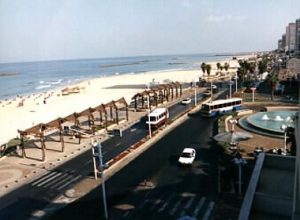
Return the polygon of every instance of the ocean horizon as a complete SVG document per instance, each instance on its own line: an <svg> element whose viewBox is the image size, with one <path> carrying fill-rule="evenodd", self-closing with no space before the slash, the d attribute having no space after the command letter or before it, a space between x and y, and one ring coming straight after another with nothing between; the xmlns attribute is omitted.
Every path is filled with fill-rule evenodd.
<svg viewBox="0 0 300 220"><path fill-rule="evenodd" d="M0 100L13 98L17 96L22 96L45 92L69 86L85 80L102 77L123 74L135 74L154 71L194 70L195 69L201 69L199 63L200 62L218 61L230 59L234 56L241 55L241 53L237 54L197 54L175 55L142 56L128 57L106 58L75 59L69 60L36 61L12 63L0 63L0 87L1 85L0 96Z"/></svg>

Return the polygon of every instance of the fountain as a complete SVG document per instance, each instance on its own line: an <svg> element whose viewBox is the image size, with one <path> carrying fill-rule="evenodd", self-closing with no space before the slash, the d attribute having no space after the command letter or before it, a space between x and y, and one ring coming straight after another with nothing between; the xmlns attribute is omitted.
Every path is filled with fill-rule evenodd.
<svg viewBox="0 0 300 220"><path fill-rule="evenodd" d="M243 117L239 121L240 126L248 130L262 134L271 136L282 137L284 133L284 132L281 128L282 125L289 127L294 127L293 121L292 119L293 117L296 113L296 111L271 111L269 112L259 112L252 115Z"/></svg>
<svg viewBox="0 0 300 220"><path fill-rule="evenodd" d="M265 113L261 119L264 120L269 120L269 118Z"/></svg>
<svg viewBox="0 0 300 220"><path fill-rule="evenodd" d="M283 121L283 119L280 115L276 115L275 119L273 120L278 121Z"/></svg>

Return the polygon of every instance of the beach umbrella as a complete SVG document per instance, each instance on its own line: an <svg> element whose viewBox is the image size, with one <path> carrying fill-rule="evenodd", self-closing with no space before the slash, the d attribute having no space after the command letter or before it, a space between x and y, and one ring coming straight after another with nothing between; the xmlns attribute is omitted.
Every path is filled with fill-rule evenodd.
<svg viewBox="0 0 300 220"><path fill-rule="evenodd" d="M231 132L226 132L220 133L214 136L214 139L219 142L234 143L241 142L239 141L247 140L253 137L251 134L245 132L229 131Z"/></svg>

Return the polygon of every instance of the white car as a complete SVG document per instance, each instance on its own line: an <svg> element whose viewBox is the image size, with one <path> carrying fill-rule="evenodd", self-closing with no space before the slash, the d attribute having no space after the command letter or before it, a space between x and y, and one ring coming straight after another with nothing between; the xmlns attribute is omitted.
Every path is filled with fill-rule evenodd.
<svg viewBox="0 0 300 220"><path fill-rule="evenodd" d="M181 103L185 105L192 103L191 102L191 98L186 98L182 100Z"/></svg>
<svg viewBox="0 0 300 220"><path fill-rule="evenodd" d="M184 149L179 158L178 162L181 164L185 165L192 164L194 162L196 155L196 150L192 148L184 148Z"/></svg>

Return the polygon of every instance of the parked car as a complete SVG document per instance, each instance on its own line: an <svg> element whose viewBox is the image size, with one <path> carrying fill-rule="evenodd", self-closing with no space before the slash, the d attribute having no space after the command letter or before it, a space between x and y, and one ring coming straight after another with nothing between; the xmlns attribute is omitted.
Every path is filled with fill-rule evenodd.
<svg viewBox="0 0 300 220"><path fill-rule="evenodd" d="M216 85L212 85L208 87L207 86L207 91L211 91L212 88L213 93L219 92L218 91L218 87Z"/></svg>
<svg viewBox="0 0 300 220"><path fill-rule="evenodd" d="M181 103L182 104L186 105L191 103L191 98L186 98L182 100Z"/></svg>
<svg viewBox="0 0 300 220"><path fill-rule="evenodd" d="M194 162L196 155L196 150L192 148L184 148L184 149L179 158L178 162L183 165L190 165Z"/></svg>

